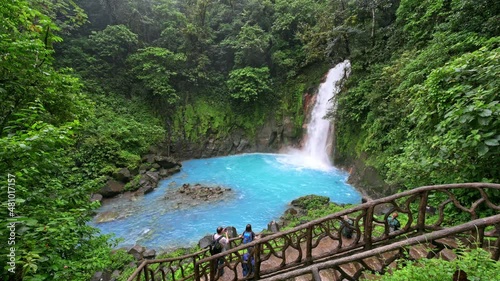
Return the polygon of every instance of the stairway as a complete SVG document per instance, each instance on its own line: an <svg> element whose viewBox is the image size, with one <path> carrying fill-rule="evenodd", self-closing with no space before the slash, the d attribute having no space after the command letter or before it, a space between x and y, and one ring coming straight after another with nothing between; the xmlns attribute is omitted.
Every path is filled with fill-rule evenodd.
<svg viewBox="0 0 500 281"><path fill-rule="evenodd" d="M451 237L445 237L434 241L415 245L382 253L375 256L363 259L362 260L341 265L334 269L330 268L320 270L316 270L317 274L313 272L282 280L291 281L333 281L366 280L377 280L381 278L374 273L370 273L369 271L381 273L390 272L397 268L398 262L406 260L416 261L427 258L439 258L450 262L458 257L453 250L460 248L460 245L471 244L463 239L458 239ZM495 252L496 248L494 245L485 245L484 249L492 254ZM348 278L342 278L338 271L342 271L348 275Z"/></svg>

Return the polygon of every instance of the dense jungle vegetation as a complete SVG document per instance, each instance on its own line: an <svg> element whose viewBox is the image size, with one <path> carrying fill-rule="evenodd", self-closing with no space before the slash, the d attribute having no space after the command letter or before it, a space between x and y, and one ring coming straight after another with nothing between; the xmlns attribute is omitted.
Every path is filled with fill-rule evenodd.
<svg viewBox="0 0 500 281"><path fill-rule="evenodd" d="M0 6L0 115L1 225L0 232L2 279L7 280L88 280L95 271L116 266L120 258L109 254L114 241L86 225L98 203L89 201L89 195L101 187L107 177L119 167L136 168L151 145L161 142L200 141L207 135L228 136L232 130L241 129L251 137L269 114L291 118L299 137L303 120L302 94L318 83L327 68L347 58L353 63L351 75L338 99L338 111L330 116L336 123L337 149L341 159L359 158L377 169L388 182L406 188L434 184L460 182L499 182L500 174L500 104L499 1L487 0L203 0L4 0Z"/></svg>

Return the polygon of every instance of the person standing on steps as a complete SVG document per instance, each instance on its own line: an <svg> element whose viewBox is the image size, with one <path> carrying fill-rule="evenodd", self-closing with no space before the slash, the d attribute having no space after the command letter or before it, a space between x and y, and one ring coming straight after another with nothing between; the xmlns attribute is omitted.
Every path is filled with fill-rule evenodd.
<svg viewBox="0 0 500 281"><path fill-rule="evenodd" d="M388 219L387 219L390 231L391 232L396 231L400 229L400 223L398 219L397 220L398 214L399 213L395 212L391 215L393 216L388 217Z"/></svg>
<svg viewBox="0 0 500 281"><path fill-rule="evenodd" d="M213 241L210 250L211 255L215 255L222 252L222 251L226 250L228 243L229 245L229 240L227 228L222 228L224 227L220 226L216 229L216 233L213 236ZM222 257L217 260L217 275L222 276L224 272L224 257Z"/></svg>
<svg viewBox="0 0 500 281"><path fill-rule="evenodd" d="M347 238L349 239L352 238L353 230L352 225L353 227L353 222L346 214L343 218L343 221L341 221L342 235Z"/></svg>
<svg viewBox="0 0 500 281"><path fill-rule="evenodd" d="M251 224L247 224L245 230L240 236L240 238L243 238L243 244L246 244L253 241L254 240L256 235L255 234L252 230L252 228Z"/></svg>
<svg viewBox="0 0 500 281"><path fill-rule="evenodd" d="M246 227L245 231L239 237L243 239L242 244L246 244L252 242L255 238L255 234L252 230L251 224L247 224ZM252 247L251 247L249 248L248 249L248 253L251 253Z"/></svg>
<svg viewBox="0 0 500 281"><path fill-rule="evenodd" d="M253 255L253 247L249 247L246 252L242 257L242 268L243 276L245 277L249 275L253 272L254 272L255 261ZM242 244L246 244L252 242L255 238L255 234L252 230L251 224L247 224L245 231L239 237L243 239Z"/></svg>

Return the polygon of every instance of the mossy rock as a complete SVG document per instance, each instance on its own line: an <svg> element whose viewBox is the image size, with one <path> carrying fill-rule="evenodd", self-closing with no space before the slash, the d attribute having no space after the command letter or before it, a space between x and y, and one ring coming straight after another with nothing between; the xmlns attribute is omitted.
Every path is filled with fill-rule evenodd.
<svg viewBox="0 0 500 281"><path fill-rule="evenodd" d="M307 195L294 200L291 203L292 206L306 210L317 209L317 208L327 206L330 202L330 198L325 196L313 195Z"/></svg>
<svg viewBox="0 0 500 281"><path fill-rule="evenodd" d="M124 190L127 191L137 191L139 189L140 185L140 183L141 175L136 175L131 181L126 184L125 185Z"/></svg>

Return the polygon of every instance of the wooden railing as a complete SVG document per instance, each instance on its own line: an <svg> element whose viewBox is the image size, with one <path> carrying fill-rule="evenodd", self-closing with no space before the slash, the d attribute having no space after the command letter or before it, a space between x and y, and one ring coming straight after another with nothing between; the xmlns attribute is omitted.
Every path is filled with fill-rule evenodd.
<svg viewBox="0 0 500 281"><path fill-rule="evenodd" d="M374 255L384 247L400 247L398 243L405 243L412 238L424 237L433 238L429 234L447 236L466 232L480 244L484 243L484 238L491 234L496 247L493 257L498 260L500 224L499 220L500 206L500 184L478 183L464 183L421 187L365 203L298 226L292 229L263 237L245 245L241 245L241 239L230 239L230 249L218 255L210 256L206 250L189 255L172 259L154 260L147 260L142 263L128 280L164 281L203 280L242 280L257 279L282 280L280 276L294 275L302 270L313 273L321 267L314 266L325 266L333 259L352 258L358 255ZM244 277L241 272L241 266L243 262L243 255L251 246L256 268L251 275ZM391 232L386 219L394 212L398 212L401 225L399 230ZM468 221L473 227L463 231L460 225L453 228L453 221L458 220L447 215L452 214ZM219 277L216 273L216 261L221 258L224 260L224 278ZM350 227L354 234L350 240L341 236L343 227ZM431 197L434 202L439 202L434 209L429 210L428 202ZM347 215L354 223L351 227L347 225L343 217ZM478 213L489 215L487 221L479 220ZM465 202L472 202L466 207L459 198L466 198ZM341 269L339 274L347 276ZM350 277L343 277L349 280L355 280ZM498 200L492 202L491 198Z"/></svg>
<svg viewBox="0 0 500 281"><path fill-rule="evenodd" d="M291 278L308 274L312 275L314 280L322 280L320 273L323 270L330 270L330 276L329 280L347 280L359 280L360 276L365 272L374 272L385 273L385 267L387 267L395 260L408 255L407 251L409 246L428 244L438 246L432 249L431 255L435 256L439 256L441 251L445 249L446 241L442 242L438 239L449 237L459 237L465 234L470 237L470 233L480 228L484 228L491 225L500 225L500 215L497 215L475 220L457 226L435 231L406 239L383 246L378 247L368 251L364 251L343 256L323 262L318 263L299 269L271 276L260 280L265 281L289 280ZM381 271L377 270L368 264L367 260L377 256L379 265L382 265ZM354 272L347 272L340 266L355 263ZM492 258L498 260L498 254L499 240L497 235L495 245L491 248L497 249ZM389 256L381 256L389 252ZM469 241L471 245L476 245L471 241Z"/></svg>

